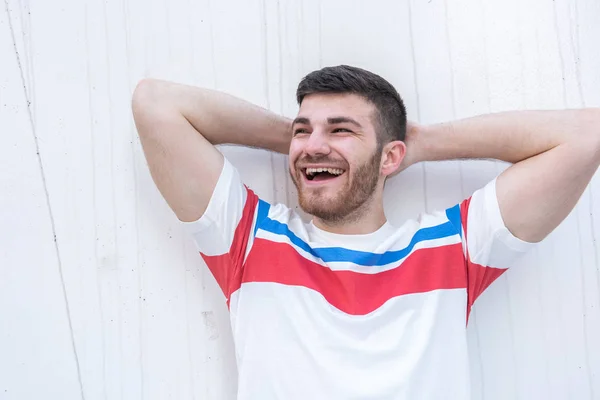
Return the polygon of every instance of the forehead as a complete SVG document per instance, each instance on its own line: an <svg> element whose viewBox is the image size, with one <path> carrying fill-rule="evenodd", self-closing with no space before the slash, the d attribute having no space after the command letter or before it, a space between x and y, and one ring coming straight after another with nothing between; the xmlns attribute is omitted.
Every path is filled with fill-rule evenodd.
<svg viewBox="0 0 600 400"><path fill-rule="evenodd" d="M332 93L320 93L316 94L307 95L302 102L297 116L307 118L313 123L325 123L329 117L350 117L360 122L363 127L372 125L371 118L376 108L368 101L359 95L346 93L342 94Z"/></svg>

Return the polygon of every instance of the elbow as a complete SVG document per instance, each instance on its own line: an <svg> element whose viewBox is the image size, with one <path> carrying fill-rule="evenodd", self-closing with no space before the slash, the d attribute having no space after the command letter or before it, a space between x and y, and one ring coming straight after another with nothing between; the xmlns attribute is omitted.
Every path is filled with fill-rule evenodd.
<svg viewBox="0 0 600 400"><path fill-rule="evenodd" d="M600 108L587 108L574 111L578 114L574 114L573 127L570 131L572 138L572 142L577 144L581 150L586 153L593 153L596 159L600 160Z"/></svg>
<svg viewBox="0 0 600 400"><path fill-rule="evenodd" d="M164 120L172 117L177 111L170 95L170 90L168 82L149 78L145 78L138 83L133 93L131 106L134 121L140 137L144 136L154 131L152 127Z"/></svg>
<svg viewBox="0 0 600 400"><path fill-rule="evenodd" d="M597 154L600 158L600 108L593 108L591 110L593 114L593 121L592 134L594 137L596 146Z"/></svg>
<svg viewBox="0 0 600 400"><path fill-rule="evenodd" d="M131 105L134 122L140 138L146 137L156 131L154 127L170 115L170 109L168 105L166 86L164 81L146 78L140 81L137 85L132 95Z"/></svg>
<svg viewBox="0 0 600 400"><path fill-rule="evenodd" d="M161 81L149 78L145 78L138 83L132 95L132 105L131 103L134 118L140 117L146 113L149 108L156 105L160 98L159 94Z"/></svg>
<svg viewBox="0 0 600 400"><path fill-rule="evenodd" d="M584 109L585 115L584 119L586 126L586 136L588 139L587 143L589 144L591 149L594 149L595 154L596 158L600 161L600 108L590 108L585 110Z"/></svg>

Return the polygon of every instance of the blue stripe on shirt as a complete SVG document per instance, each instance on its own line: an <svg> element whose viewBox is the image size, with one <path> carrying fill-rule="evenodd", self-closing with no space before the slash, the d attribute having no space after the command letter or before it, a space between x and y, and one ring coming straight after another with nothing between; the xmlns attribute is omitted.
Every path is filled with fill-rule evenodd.
<svg viewBox="0 0 600 400"><path fill-rule="evenodd" d="M319 258L325 262L350 262L358 265L367 266L380 266L389 264L400 260L407 256L412 250L416 244L422 241L438 239L455 235L460 233L460 212L458 205L445 211L449 221L432 227L422 228L416 231L407 247L400 250L392 251L388 251L381 254L354 250L338 247L312 248L289 229L288 225L272 219L268 218L269 204L261 200L259 200L257 220L255 227L255 235L258 228L276 234L285 236L296 246L314 256ZM458 226L456 225L457 221L458 217Z"/></svg>
<svg viewBox="0 0 600 400"><path fill-rule="evenodd" d="M458 204L446 210L446 214L448 219L456 229L461 237L462 238L461 220L460 209L460 205Z"/></svg>

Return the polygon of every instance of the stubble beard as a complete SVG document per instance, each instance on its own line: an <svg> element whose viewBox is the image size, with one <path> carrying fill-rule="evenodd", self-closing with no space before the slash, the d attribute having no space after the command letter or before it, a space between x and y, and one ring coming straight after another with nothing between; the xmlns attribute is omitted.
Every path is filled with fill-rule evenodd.
<svg viewBox="0 0 600 400"><path fill-rule="evenodd" d="M378 148L365 163L356 168L352 175L348 177L344 185L333 198L325 197L324 192L329 188L311 189L303 189L300 183L303 176L295 176L290 173L298 191L299 205L303 211L330 224L339 224L343 222L351 222L358 219L367 211L379 180L379 168L382 151ZM296 168L297 174L304 174L301 170Z"/></svg>

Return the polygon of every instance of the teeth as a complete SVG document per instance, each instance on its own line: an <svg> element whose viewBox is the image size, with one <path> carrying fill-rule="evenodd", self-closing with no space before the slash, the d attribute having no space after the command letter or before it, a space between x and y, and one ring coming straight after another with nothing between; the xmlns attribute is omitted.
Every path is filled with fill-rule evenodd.
<svg viewBox="0 0 600 400"><path fill-rule="evenodd" d="M309 175L313 175L317 173L323 172L327 172L333 175L341 175L344 171L345 170L334 168L307 168L306 170L306 174Z"/></svg>

